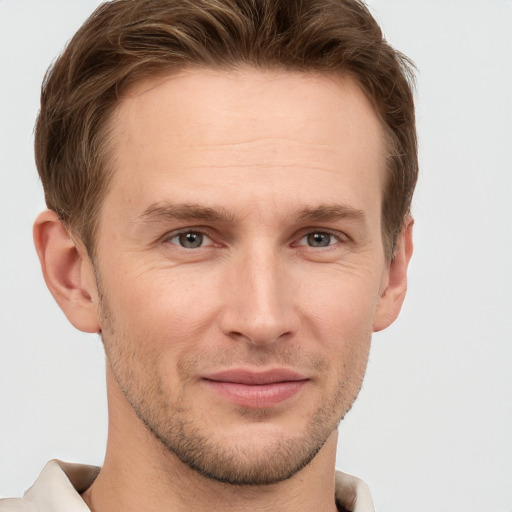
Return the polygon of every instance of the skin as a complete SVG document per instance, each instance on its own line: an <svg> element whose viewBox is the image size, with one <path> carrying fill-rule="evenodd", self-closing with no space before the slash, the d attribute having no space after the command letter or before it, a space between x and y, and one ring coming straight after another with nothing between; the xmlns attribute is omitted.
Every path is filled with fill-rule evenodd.
<svg viewBox="0 0 512 512"><path fill-rule="evenodd" d="M95 483L82 497L93 511L168 510L216 510L335 511L333 478L338 424L355 400L365 372L372 332L385 328L397 317L405 294L407 265L412 251L412 221L406 219L393 262L385 259L381 229L381 210L386 151L382 128L369 101L351 79L277 71L243 69L233 72L198 70L141 82L122 99L111 121L115 175L102 207L94 262L90 260L78 238L67 232L53 212L43 212L35 223L35 242L48 286L73 325L87 332L101 332L107 356L107 385L109 408L109 435L105 463ZM272 402L263 388L235 402L211 382L210 376L232 369L250 372L291 371L301 379L291 395Z"/></svg>

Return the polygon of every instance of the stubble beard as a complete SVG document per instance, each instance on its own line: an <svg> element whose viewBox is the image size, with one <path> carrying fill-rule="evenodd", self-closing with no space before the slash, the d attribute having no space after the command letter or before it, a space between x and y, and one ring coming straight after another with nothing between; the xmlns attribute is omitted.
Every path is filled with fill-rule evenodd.
<svg viewBox="0 0 512 512"><path fill-rule="evenodd" d="M103 320L102 338L111 371L127 401L146 428L168 451L191 469L209 479L234 486L267 486L289 479L300 471L311 462L350 409L359 392L366 367L366 360L348 382L343 368L339 373L337 389L319 406L301 433L297 435L275 439L268 443L253 443L250 439L240 443L232 442L228 433L215 437L189 413L190 408L182 396L170 405L165 392L163 382L154 370L155 364L144 364L144 358L137 357L120 342L124 335L115 328L116 324L105 299L101 297ZM240 420L265 422L270 413L265 410L255 410L247 408L239 408ZM139 340L138 347L144 347L144 340Z"/></svg>

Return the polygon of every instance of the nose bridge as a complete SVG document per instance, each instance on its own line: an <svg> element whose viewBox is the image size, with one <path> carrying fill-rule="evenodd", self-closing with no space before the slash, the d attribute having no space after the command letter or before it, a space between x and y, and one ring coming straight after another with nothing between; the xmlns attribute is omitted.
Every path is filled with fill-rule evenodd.
<svg viewBox="0 0 512 512"><path fill-rule="evenodd" d="M226 291L229 295L224 313L223 329L226 334L237 337L242 337L254 344L271 344L286 335L290 335L295 329L293 307L286 267L283 263L282 256L269 240L256 241L240 251L229 270L228 287Z"/></svg>

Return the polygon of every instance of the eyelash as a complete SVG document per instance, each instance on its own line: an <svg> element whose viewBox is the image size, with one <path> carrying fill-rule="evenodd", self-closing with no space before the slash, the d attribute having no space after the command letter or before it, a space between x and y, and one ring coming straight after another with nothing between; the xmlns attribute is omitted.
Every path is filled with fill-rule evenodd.
<svg viewBox="0 0 512 512"><path fill-rule="evenodd" d="M200 228L192 228L190 229L183 229L179 231L170 233L163 238L163 243L170 243L182 249L189 250L204 248L203 246L188 248L178 244L179 243L173 243L172 240L183 235L192 234L196 234L200 235L209 239L213 242L213 238L207 231ZM220 245L215 243L212 245Z"/></svg>
<svg viewBox="0 0 512 512"><path fill-rule="evenodd" d="M311 230L307 232L300 237L297 242L292 245L296 246L300 246L305 247L309 249L319 249L326 250L333 249L337 243L345 243L349 241L348 237L344 233L340 232L334 232L329 230L321 229L316 230ZM306 244L297 243L314 235L318 235L327 236L330 238L329 242L333 242L325 246L317 246Z"/></svg>
<svg viewBox="0 0 512 512"><path fill-rule="evenodd" d="M339 243L343 244L349 242L350 238L345 233L337 231L332 231L325 229L311 229L309 230L303 230L300 236L290 245L293 247L304 247L305 249L314 250L321 249L325 251L331 250ZM196 249L202 249L208 247L203 245L204 240L201 240L201 244L197 247L185 247L179 243L174 243L171 241L182 235L193 234L197 234L207 238L213 243L208 245L220 247L221 245L214 242L214 238L209 231L201 228L194 228L184 229L167 234L163 239L163 243L170 243L180 248L188 251ZM308 243L300 243L302 240L315 235L327 235L330 239L328 245L320 246L309 245Z"/></svg>

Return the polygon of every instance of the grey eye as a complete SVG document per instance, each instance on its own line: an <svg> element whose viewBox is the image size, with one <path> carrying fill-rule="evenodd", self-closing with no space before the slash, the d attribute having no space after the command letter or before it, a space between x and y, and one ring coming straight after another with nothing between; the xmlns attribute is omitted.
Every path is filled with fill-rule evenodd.
<svg viewBox="0 0 512 512"><path fill-rule="evenodd" d="M314 232L316 233L311 233L306 236L307 245L314 247L326 247L331 245L333 236L332 234L323 232Z"/></svg>
<svg viewBox="0 0 512 512"><path fill-rule="evenodd" d="M198 248L202 246L205 238L203 234L199 232L185 232L177 235L172 239L177 241L175 242L181 246L188 249L193 249Z"/></svg>

